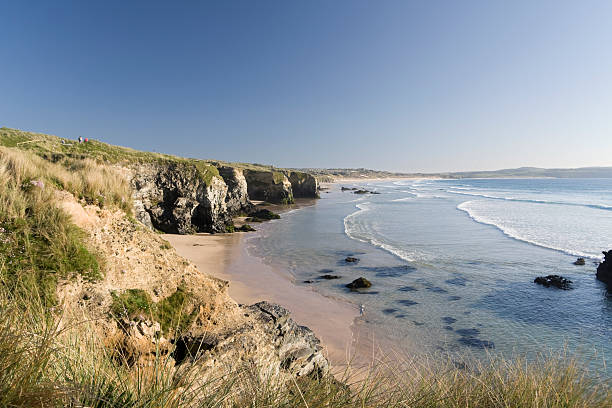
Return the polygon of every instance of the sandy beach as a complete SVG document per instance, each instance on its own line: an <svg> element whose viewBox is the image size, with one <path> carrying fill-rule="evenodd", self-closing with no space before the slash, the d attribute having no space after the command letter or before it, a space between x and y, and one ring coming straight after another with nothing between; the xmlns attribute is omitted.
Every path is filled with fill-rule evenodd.
<svg viewBox="0 0 612 408"><path fill-rule="evenodd" d="M287 274L261 262L258 258L249 255L243 242L244 233L227 234L163 235L164 239L171 243L179 254L194 263L201 271L230 282L229 294L239 304L252 304L264 300L279 304L290 311L295 321L312 329L320 340L332 364L336 366L344 366L349 360L355 347L354 340L361 337L352 333L358 328L354 323L359 314L358 306L326 297L311 289L294 285Z"/></svg>

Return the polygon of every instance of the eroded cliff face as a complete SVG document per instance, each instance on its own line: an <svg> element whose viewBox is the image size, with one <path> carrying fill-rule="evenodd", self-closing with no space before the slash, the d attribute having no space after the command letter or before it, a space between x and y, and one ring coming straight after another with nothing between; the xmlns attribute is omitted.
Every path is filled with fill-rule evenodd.
<svg viewBox="0 0 612 408"><path fill-rule="evenodd" d="M244 170L244 175L246 179L249 197L253 200L260 200L272 203L288 204L293 203L294 199L291 183L282 172L276 171Z"/></svg>
<svg viewBox="0 0 612 408"><path fill-rule="evenodd" d="M307 173L295 171L289 171L285 173L291 185L294 198L319 198L319 187L318 182L315 177Z"/></svg>
<svg viewBox="0 0 612 408"><path fill-rule="evenodd" d="M185 369L197 369L202 382L211 376L219 377L225 372L240 370L242 364L258 367L264 376L273 375L284 378L328 372L328 363L322 353L318 339L308 328L297 325L282 307L265 302L249 306L238 305L227 295L228 282L210 276L182 258L157 234L129 220L122 212L90 206L83 207L71 197L71 202L64 206L88 235L91 243L107 260L104 279L98 282L66 281L59 284L58 295L66 311L68 323L70 314L81 316L86 313L95 330L109 349L119 351L129 366L149 366L160 356L173 362L172 367L178 373ZM130 293L137 293L155 305L179 305L182 327L163 321L163 315L155 314L153 305L148 312L126 310L117 307L118 299Z"/></svg>
<svg viewBox="0 0 612 408"><path fill-rule="evenodd" d="M214 166L205 165L199 166L190 163L160 162L130 166L130 176L133 193L135 213L136 218L146 225L168 233L186 234L196 232L223 232L231 222L231 218L227 208L226 201L228 193L228 187Z"/></svg>
<svg viewBox="0 0 612 408"><path fill-rule="evenodd" d="M247 182L242 170L237 168L226 166L219 166L218 169L219 173L227 186L228 191L225 199L227 210L233 215L243 212L248 213L253 206L249 199Z"/></svg>

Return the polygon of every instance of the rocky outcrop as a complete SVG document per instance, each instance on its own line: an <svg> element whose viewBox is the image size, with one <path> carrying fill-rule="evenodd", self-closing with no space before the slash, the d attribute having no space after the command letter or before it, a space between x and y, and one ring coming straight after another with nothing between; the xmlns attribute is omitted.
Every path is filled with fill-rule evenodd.
<svg viewBox="0 0 612 408"><path fill-rule="evenodd" d="M252 204L249 199L247 183L242 170L237 168L226 166L219 166L218 170L228 189L225 201L227 209L232 215L243 212L247 213L252 209Z"/></svg>
<svg viewBox="0 0 612 408"><path fill-rule="evenodd" d="M328 373L328 363L323 354L319 341L311 330L295 323L286 309L267 302L262 302L249 306L239 305L228 296L228 282L208 275L181 257L157 234L133 223L122 213L89 205L83 212L87 214L87 221L79 225L88 235L88 241L107 260L103 280L95 282L76 280L61 281L58 287L58 297L66 312L66 321L70 321L73 312L81 320L83 310L87 310L92 330L101 338L108 349L117 351L128 366L144 367L153 365L160 358L180 376L181 370L196 370L198 374L192 386L196 387L227 372L237 372L243 368L257 368L264 378L288 379L292 377ZM117 308L117 301L129 295L139 297L140 302L127 302ZM127 309L143 302L151 302L142 312ZM80 206L75 199L73 208Z"/></svg>
<svg viewBox="0 0 612 408"><path fill-rule="evenodd" d="M288 171L285 173L291 185L294 198L319 198L319 187L318 182L315 177L307 173L296 171Z"/></svg>
<svg viewBox="0 0 612 408"><path fill-rule="evenodd" d="M354 291L355 290L365 288L370 288L372 285L370 281L363 277L361 277L357 279L345 286Z"/></svg>
<svg viewBox="0 0 612 408"><path fill-rule="evenodd" d="M220 177L216 167L198 162L190 162L169 161L136 165L129 168L134 201L134 212L137 219L146 225L168 233L186 234L196 232L223 232L231 224L231 220L226 203L228 188L224 180Z"/></svg>
<svg viewBox="0 0 612 408"><path fill-rule="evenodd" d="M294 199L291 183L283 173L278 171L272 171L252 170L248 169L243 171L246 179L249 199L266 201L272 203L277 203L286 204L293 203Z"/></svg>
<svg viewBox="0 0 612 408"><path fill-rule="evenodd" d="M558 275L550 275L543 277L538 277L534 279L534 283L542 285L546 287L555 287L560 289L567 290L571 289L572 281Z"/></svg>
<svg viewBox="0 0 612 408"><path fill-rule="evenodd" d="M612 250L607 251L603 251L604 256L604 260L598 266L596 274L596 278L610 286L612 286Z"/></svg>

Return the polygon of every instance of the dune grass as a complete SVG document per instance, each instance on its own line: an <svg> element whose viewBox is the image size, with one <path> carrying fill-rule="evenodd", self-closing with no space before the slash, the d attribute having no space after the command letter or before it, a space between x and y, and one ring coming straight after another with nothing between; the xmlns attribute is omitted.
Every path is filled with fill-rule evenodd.
<svg viewBox="0 0 612 408"><path fill-rule="evenodd" d="M484 361L466 360L465 364L456 364L453 359L381 358L371 365L360 369L349 366L340 376L309 377L287 380L266 374L261 368L245 362L231 361L212 378L202 379L196 355L194 364L176 366L171 354L158 352L150 365L127 364L120 351L108 348L96 334L95 323L88 315L65 314L55 298L55 286L58 279L80 276L86 279L100 279L103 270L102 259L87 245L85 236L55 204L56 189L67 190L84 201L103 206L129 207L129 189L122 177L111 168L89 159L63 158L53 163L33 153L2 147L0 151L0 407L249 407L338 407L432 407L453 408L468 407L501 408L526 407L560 407L595 408L612 406L609 378L599 378L578 361L564 354L543 356L535 360L506 360L494 356ZM180 323L189 294L180 290L153 305L149 296L136 290L117 295L112 310L117 316L145 312L157 315L165 329Z"/></svg>
<svg viewBox="0 0 612 408"><path fill-rule="evenodd" d="M79 192L84 195L99 194L109 186L108 174L83 174L76 170L72 173L58 165L47 162L37 156L1 147L0 152L0 263L3 267L3 280L5 285L14 290L35 287L46 304L51 305L55 303L55 290L58 279L78 275L90 280L100 279L102 272L101 259L86 243L86 236L70 220L69 216L55 205L55 192L54 185L61 184L76 193ZM117 193L114 201L125 200L125 190Z"/></svg>
<svg viewBox="0 0 612 408"><path fill-rule="evenodd" d="M0 293L0 406L15 407L233 407L335 407L424 407L481 407L485 408L556 407L602 408L612 406L608 383L594 380L577 362L563 355L546 356L531 362L520 360L508 361L494 357L484 362L472 362L461 368L451 361L386 358L360 370L348 368L338 381L333 376L301 378L287 381L261 374L257 367L231 362L232 368L206 380L200 378L196 363L178 371L169 356L160 356L150 365L127 368L113 350L107 349L95 335L88 320L72 321L66 318L50 319L36 290L11 292L2 284Z"/></svg>

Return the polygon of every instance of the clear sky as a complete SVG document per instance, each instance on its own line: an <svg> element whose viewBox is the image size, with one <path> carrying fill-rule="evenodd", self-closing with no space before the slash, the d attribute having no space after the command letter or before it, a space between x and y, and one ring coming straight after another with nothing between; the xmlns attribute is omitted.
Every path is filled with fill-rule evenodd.
<svg viewBox="0 0 612 408"><path fill-rule="evenodd" d="M400 171L443 171L493 169L524 166L561 167L612 165L612 1L517 0L507 1L356 1L145 1L14 1L1 0L0 48L3 58L0 68L0 125L76 138L80 135L134 148L201 158L264 163L294 167L364 167Z"/></svg>

